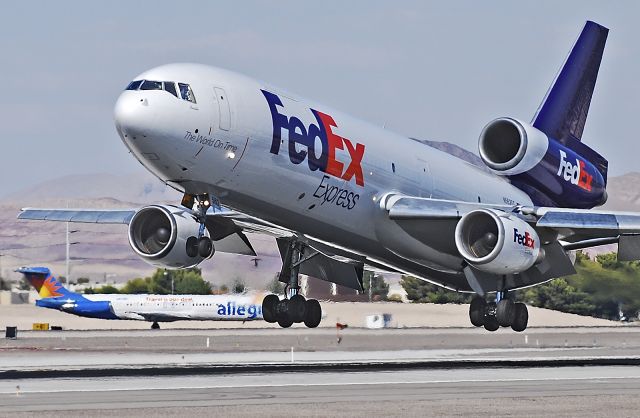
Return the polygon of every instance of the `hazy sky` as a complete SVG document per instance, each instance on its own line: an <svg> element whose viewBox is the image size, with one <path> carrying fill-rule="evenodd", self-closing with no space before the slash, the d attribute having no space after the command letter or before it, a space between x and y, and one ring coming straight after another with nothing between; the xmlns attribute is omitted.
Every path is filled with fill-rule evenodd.
<svg viewBox="0 0 640 418"><path fill-rule="evenodd" d="M0 72L4 81L0 100L1 176L0 196L60 175L101 172L125 173L143 170L122 145L113 126L112 111L116 98L134 76L151 67L170 62L198 62L232 69L266 81L409 136L450 141L475 151L478 134L485 123L500 115L530 119L587 18L611 28L583 140L608 157L613 176L638 169L635 124L640 112L639 2L605 1L323 1L248 1L208 2L119 1L97 2L81 1L3 2L0 32Z"/></svg>

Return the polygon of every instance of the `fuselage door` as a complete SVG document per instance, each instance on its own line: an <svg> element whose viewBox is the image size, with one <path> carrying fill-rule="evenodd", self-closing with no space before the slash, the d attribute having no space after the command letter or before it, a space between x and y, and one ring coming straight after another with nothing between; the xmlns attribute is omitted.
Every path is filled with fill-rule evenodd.
<svg viewBox="0 0 640 418"><path fill-rule="evenodd" d="M231 122L230 108L228 100L226 93L224 89L218 87L214 87L214 92L216 100L218 104L219 116L219 129L226 131L229 131Z"/></svg>

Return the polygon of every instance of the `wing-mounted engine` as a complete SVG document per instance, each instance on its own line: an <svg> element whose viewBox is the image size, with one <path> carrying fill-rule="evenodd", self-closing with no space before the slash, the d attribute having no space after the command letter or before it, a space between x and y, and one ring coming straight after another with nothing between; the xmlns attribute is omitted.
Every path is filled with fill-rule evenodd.
<svg viewBox="0 0 640 418"><path fill-rule="evenodd" d="M130 245L136 254L151 265L163 268L187 268L195 266L213 255L214 251L213 247L205 248L199 248L198 239L200 225L191 212L182 208L164 205L151 205L138 210L130 221L128 233ZM209 234L205 229L205 235Z"/></svg>
<svg viewBox="0 0 640 418"><path fill-rule="evenodd" d="M514 185L527 193L537 206L552 206L582 208L590 208L603 204L606 200L606 180L607 164L606 160L582 142L569 138L562 143L527 123L511 118L498 118L489 123L482 131L479 140L479 154L485 164L497 174L508 177Z"/></svg>
<svg viewBox="0 0 640 418"><path fill-rule="evenodd" d="M460 254L470 265L484 272L502 275L517 274L527 270L544 259L545 253L541 246L540 239L535 229L523 220L511 214L495 210L479 209L470 212L463 216L458 223L455 232L455 243Z"/></svg>

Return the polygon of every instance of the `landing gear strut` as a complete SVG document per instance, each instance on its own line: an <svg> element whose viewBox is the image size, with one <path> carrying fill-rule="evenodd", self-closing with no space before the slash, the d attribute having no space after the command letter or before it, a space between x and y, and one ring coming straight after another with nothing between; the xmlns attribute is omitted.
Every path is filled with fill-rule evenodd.
<svg viewBox="0 0 640 418"><path fill-rule="evenodd" d="M213 242L210 237L205 236L206 224L206 213L211 204L211 200L208 194L195 196L187 195L183 198L183 205L189 207L188 205L191 204L190 210L193 207L194 203L197 204L197 220L200 226L199 227L198 236L192 236L187 239L186 244L186 252L189 257L194 257L199 256L203 258L211 258L215 252Z"/></svg>
<svg viewBox="0 0 640 418"><path fill-rule="evenodd" d="M528 320L528 311L527 306L523 303L514 303L508 296L507 291L501 291L496 293L496 301L488 303L485 299L479 296L475 297L470 304L469 313L470 320L473 325L477 327L483 326L487 331L495 331L501 327L510 327L517 332L522 332L527 328Z"/></svg>
<svg viewBox="0 0 640 418"><path fill-rule="evenodd" d="M304 244L294 239L290 243L279 278L280 281L287 283L285 290L285 297L282 301L275 295L267 295L263 301L262 306L263 317L265 321L272 323L277 322L281 327L286 328L290 327L294 323L303 323L310 328L314 328L318 326L321 320L322 314L321 306L317 300L313 299L306 300L300 293L299 278L299 272L301 264L315 255L315 253L303 259L304 251Z"/></svg>
<svg viewBox="0 0 640 418"><path fill-rule="evenodd" d="M158 323L159 322L153 322L151 326L151 329L160 329L160 327Z"/></svg>

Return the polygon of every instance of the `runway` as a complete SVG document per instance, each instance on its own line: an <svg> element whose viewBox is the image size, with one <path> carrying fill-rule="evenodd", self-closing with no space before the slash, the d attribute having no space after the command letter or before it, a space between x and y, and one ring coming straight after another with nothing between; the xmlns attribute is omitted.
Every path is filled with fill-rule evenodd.
<svg viewBox="0 0 640 418"><path fill-rule="evenodd" d="M476 329L389 329L385 330L347 329L342 331L297 329L279 330L179 330L22 332L18 340L5 340L0 343L0 416L39 416L46 410L48 416L82 417L89 416L182 416L186 415L221 416L437 416L636 416L640 406L640 329L636 327L604 327L600 328L532 328L519 335L504 329L492 334Z"/></svg>
<svg viewBox="0 0 640 418"><path fill-rule="evenodd" d="M223 375L212 377L192 376L161 378L71 379L44 379L13 381L0 381L0 413L16 416L35 416L45 411L54 416L78 417L85 416L169 416L186 415L245 416L249 415L272 416L395 416L458 416L463 415L486 416L636 416L640 403L637 394L640 390L640 367L568 367L552 369L543 368L511 369L500 368L471 370L459 369L350 373L292 373Z"/></svg>

